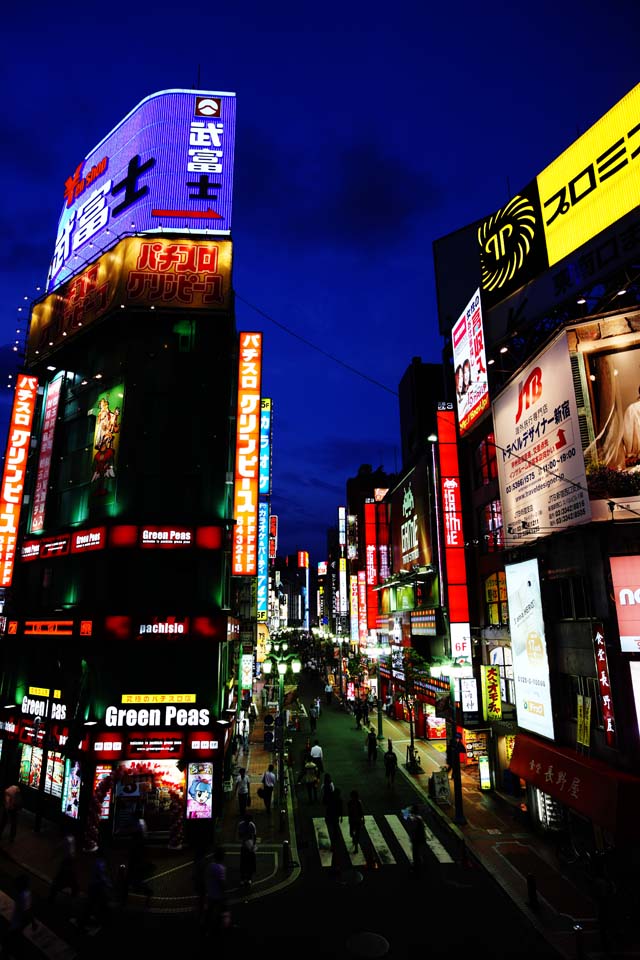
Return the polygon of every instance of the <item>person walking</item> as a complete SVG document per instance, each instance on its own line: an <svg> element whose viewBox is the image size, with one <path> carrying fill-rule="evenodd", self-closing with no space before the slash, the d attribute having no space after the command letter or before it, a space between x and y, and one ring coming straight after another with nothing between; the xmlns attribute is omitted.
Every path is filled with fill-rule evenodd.
<svg viewBox="0 0 640 960"><path fill-rule="evenodd" d="M269 764L267 769L263 775L262 780L262 797L267 814L270 815L271 811L272 798L277 779L277 778L273 764Z"/></svg>
<svg viewBox="0 0 640 960"><path fill-rule="evenodd" d="M78 922L82 931L92 919L100 926L104 925L109 921L110 903L112 885L105 854L102 848L97 849L91 870L87 892L87 901Z"/></svg>
<svg viewBox="0 0 640 960"><path fill-rule="evenodd" d="M318 798L319 773L316 765L310 758L305 762L302 780L306 788L309 803L317 802Z"/></svg>
<svg viewBox="0 0 640 960"><path fill-rule="evenodd" d="M317 739L315 739L310 751L310 757L316 765L320 773L324 772L323 755L323 751Z"/></svg>
<svg viewBox="0 0 640 960"><path fill-rule="evenodd" d="M387 784L391 789L394 785L395 778L397 767L397 757L392 746L391 741L389 741L388 749L384 756L384 767Z"/></svg>
<svg viewBox="0 0 640 960"><path fill-rule="evenodd" d="M206 895L206 907L203 924L205 935L218 932L222 927L222 919L225 911L226 881L225 852L222 847L216 847L212 862L207 866L205 879Z"/></svg>
<svg viewBox="0 0 640 960"><path fill-rule="evenodd" d="M332 851L336 851L339 833L339 825L342 821L343 817L343 804L340 790L331 783L332 789L327 791L325 805L325 821L329 836Z"/></svg>
<svg viewBox="0 0 640 960"><path fill-rule="evenodd" d="M365 727L367 727L369 723L369 703L366 697L361 701L362 721Z"/></svg>
<svg viewBox="0 0 640 960"><path fill-rule="evenodd" d="M353 852L357 854L360 841L361 830L364 824L364 809L357 790L352 790L347 805L347 812L350 836L354 846Z"/></svg>
<svg viewBox="0 0 640 960"><path fill-rule="evenodd" d="M245 811L242 819L239 825L238 833L241 844L240 853L240 881L242 886L246 889L250 888L256 868L257 834L255 824L252 819L249 811Z"/></svg>
<svg viewBox="0 0 640 960"><path fill-rule="evenodd" d="M407 821L407 828L411 844L412 853L413 869L418 873L427 865L427 850L426 827L425 823L421 815L417 804L412 804Z"/></svg>
<svg viewBox="0 0 640 960"><path fill-rule="evenodd" d="M247 808L250 804L250 779L245 768L240 768L236 778L234 790L237 796L240 816L243 816Z"/></svg>
<svg viewBox="0 0 640 960"><path fill-rule="evenodd" d="M368 764L375 763L377 760L377 751L378 749L377 736L372 726L368 732L366 740Z"/></svg>
<svg viewBox="0 0 640 960"><path fill-rule="evenodd" d="M17 830L18 817L21 806L21 793L18 785L13 784L7 787L4 792L4 802L2 816L0 823L0 839L2 838L6 826L9 825L9 838L10 842L14 841L16 836Z"/></svg>
<svg viewBox="0 0 640 960"><path fill-rule="evenodd" d="M362 707L361 702L358 698L354 700L353 710L356 722L356 730L361 730L362 711Z"/></svg>
<svg viewBox="0 0 640 960"><path fill-rule="evenodd" d="M73 898L77 897L79 889L77 872L76 849L76 843L75 836L70 831L65 834L62 843L62 857L60 865L52 880L48 897L49 904L53 904L59 892L68 888Z"/></svg>
<svg viewBox="0 0 640 960"><path fill-rule="evenodd" d="M309 714L310 732L313 733L316 731L318 714L317 709L315 702L312 702L309 709Z"/></svg>
<svg viewBox="0 0 640 960"><path fill-rule="evenodd" d="M143 894L148 904L152 894L151 888L145 879L150 866L147 861L145 846L148 829L144 819L141 815L137 820L130 842L127 876L127 893L130 888L135 892Z"/></svg>
<svg viewBox="0 0 640 960"><path fill-rule="evenodd" d="M324 689L325 693L326 706L331 706L332 700L333 688L328 679Z"/></svg>

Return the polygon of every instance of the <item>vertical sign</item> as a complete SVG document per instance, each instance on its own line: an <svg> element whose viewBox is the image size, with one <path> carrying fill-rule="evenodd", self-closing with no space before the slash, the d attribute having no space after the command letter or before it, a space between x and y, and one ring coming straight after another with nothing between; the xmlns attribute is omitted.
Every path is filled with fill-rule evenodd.
<svg viewBox="0 0 640 960"><path fill-rule="evenodd" d="M92 496L115 498L115 483L109 483L117 478L118 455L124 391L124 385L120 384L101 394L98 398L96 405L88 412L96 417L93 444L92 477Z"/></svg>
<svg viewBox="0 0 640 960"><path fill-rule="evenodd" d="M338 542L341 547L346 547L346 507L340 506L342 507L338 507Z"/></svg>
<svg viewBox="0 0 640 960"><path fill-rule="evenodd" d="M437 413L440 472L440 484L446 576L446 592L452 643L451 656L471 661L471 647L467 587L467 578L462 521L462 515L455 415L451 404L439 404Z"/></svg>
<svg viewBox="0 0 640 960"><path fill-rule="evenodd" d="M20 374L17 379L15 395L8 435L7 450L0 494L0 587L6 587L11 585L14 564L19 517L23 498L25 474L34 413L37 395L38 381L36 377Z"/></svg>
<svg viewBox="0 0 640 960"><path fill-rule="evenodd" d="M347 585L347 562L345 558L339 558L339 589L340 595L339 608L341 616L347 616L349 613L349 599Z"/></svg>
<svg viewBox="0 0 640 960"><path fill-rule="evenodd" d="M269 520L269 559L275 559L277 555L278 527L278 516L271 514Z"/></svg>
<svg viewBox="0 0 640 960"><path fill-rule="evenodd" d="M259 475L259 492L261 496L269 496L271 493L271 442L272 420L272 400L268 398L261 398L261 405L260 430L260 452Z"/></svg>
<svg viewBox="0 0 640 960"><path fill-rule="evenodd" d="M234 518L236 522L233 535L232 574L254 576L257 572L257 545L259 466L260 404L262 352L262 334L258 332L241 332L239 336L239 355L235 470L234 481Z"/></svg>
<svg viewBox="0 0 640 960"><path fill-rule="evenodd" d="M602 624L598 623L594 625L594 651L604 727L607 746L614 747L616 742L616 733L615 718L612 699L607 654L603 628Z"/></svg>
<svg viewBox="0 0 640 960"><path fill-rule="evenodd" d="M350 589L350 638L353 642L358 640L359 630L358 589L358 577L355 575L350 575L349 581Z"/></svg>
<svg viewBox="0 0 640 960"><path fill-rule="evenodd" d="M41 533L44 527L45 510L52 455L53 442L62 382L61 375L47 385L45 401L36 479L33 500L33 504L30 529L32 533Z"/></svg>
<svg viewBox="0 0 640 960"><path fill-rule="evenodd" d="M359 640L365 642L368 636L367 619L367 584L365 571L358 571L357 577L358 599L358 636Z"/></svg>
<svg viewBox="0 0 640 960"><path fill-rule="evenodd" d="M478 289L452 329L453 359L455 370L455 384L458 414L458 420L461 436L471 428L475 421L489 406L488 382L480 297L480 290Z"/></svg>
<svg viewBox="0 0 640 960"><path fill-rule="evenodd" d="M257 622L266 622L268 613L268 538L269 516L269 503L265 500L260 500L259 505L258 534L257 575Z"/></svg>
<svg viewBox="0 0 640 960"><path fill-rule="evenodd" d="M365 502L364 507L365 541L365 562L367 593L367 625L369 629L375 629L377 625L378 603L378 592L374 589L378 584L378 552L376 518L376 502Z"/></svg>
<svg viewBox="0 0 640 960"><path fill-rule="evenodd" d="M499 666L491 666L486 665L481 667L482 673L483 717L486 720L502 719L502 715Z"/></svg>

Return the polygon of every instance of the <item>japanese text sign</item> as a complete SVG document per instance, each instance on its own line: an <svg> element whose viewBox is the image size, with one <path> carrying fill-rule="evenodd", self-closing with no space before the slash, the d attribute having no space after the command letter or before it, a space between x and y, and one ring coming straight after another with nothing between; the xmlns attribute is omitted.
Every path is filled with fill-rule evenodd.
<svg viewBox="0 0 640 960"><path fill-rule="evenodd" d="M455 324L452 331L453 357L459 429L461 436L470 429L477 419L489 406L488 381L480 293L478 289Z"/></svg>
<svg viewBox="0 0 640 960"><path fill-rule="evenodd" d="M261 405L260 434L260 459L259 482L259 491L261 496L269 496L271 492L271 441L272 419L272 400L268 398L261 398Z"/></svg>
<svg viewBox="0 0 640 960"><path fill-rule="evenodd" d="M263 622L267 621L268 607L268 540L269 518L269 503L265 500L260 500L259 504L258 527L257 579L257 622Z"/></svg>
<svg viewBox="0 0 640 960"><path fill-rule="evenodd" d="M239 355L237 409L235 472L234 479L234 518L236 522L233 533L232 574L254 576L257 572L259 465L260 403L262 357L262 334L258 332L241 332L239 336Z"/></svg>
<svg viewBox="0 0 640 960"><path fill-rule="evenodd" d="M62 381L63 377L59 376L47 385L40 442L40 447L31 518L31 533L40 533L44 528L44 520L55 429Z"/></svg>
<svg viewBox="0 0 640 960"><path fill-rule="evenodd" d="M602 623L595 623L594 628L593 638L596 669L606 742L608 747L615 747L616 741L616 725L612 697L604 630Z"/></svg>
<svg viewBox="0 0 640 960"><path fill-rule="evenodd" d="M469 617L466 564L462 520L462 512L455 414L450 405L440 405L437 413L438 435L438 446L440 466L440 492L441 514L436 521L442 526L446 572L446 593L451 627L457 623L464 624L467 632L469 631ZM455 656L467 655L459 653Z"/></svg>
<svg viewBox="0 0 640 960"><path fill-rule="evenodd" d="M51 291L82 269L94 258L93 248L100 250L111 245L114 238L125 235L187 230L191 233L228 234L231 228L231 218L235 124L235 94L177 90L168 90L152 94L136 106L69 174L64 184L63 206L46 289Z"/></svg>
<svg viewBox="0 0 640 960"><path fill-rule="evenodd" d="M498 665L483 665L482 670L483 718L487 720L502 719L502 714L500 679L500 673Z"/></svg>
<svg viewBox="0 0 640 960"><path fill-rule="evenodd" d="M34 413L37 396L38 382L36 377L19 374L17 378L14 401L8 435L7 450L0 494L0 587L11 586L15 555L19 519L23 499L25 475Z"/></svg>

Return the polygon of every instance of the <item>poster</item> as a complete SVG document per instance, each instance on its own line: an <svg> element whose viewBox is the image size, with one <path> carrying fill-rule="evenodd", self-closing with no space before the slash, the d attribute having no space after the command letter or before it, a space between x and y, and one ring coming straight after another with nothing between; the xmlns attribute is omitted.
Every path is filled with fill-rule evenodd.
<svg viewBox="0 0 640 960"><path fill-rule="evenodd" d="M69 759L65 760L65 769L64 786L62 800L62 809L64 814L74 819L78 819L80 788L81 790L81 783L80 766L78 762L73 762Z"/></svg>
<svg viewBox="0 0 640 960"><path fill-rule="evenodd" d="M106 778L112 775L112 769L111 765L97 765L95 771L93 787L93 793L95 794L100 782ZM111 805L112 789L110 788L105 795L100 808L99 819L104 820L108 819Z"/></svg>
<svg viewBox="0 0 640 960"><path fill-rule="evenodd" d="M187 806L187 819L209 819L213 816L212 805L213 775L213 764L209 762L195 762L189 764L188 773Z"/></svg>

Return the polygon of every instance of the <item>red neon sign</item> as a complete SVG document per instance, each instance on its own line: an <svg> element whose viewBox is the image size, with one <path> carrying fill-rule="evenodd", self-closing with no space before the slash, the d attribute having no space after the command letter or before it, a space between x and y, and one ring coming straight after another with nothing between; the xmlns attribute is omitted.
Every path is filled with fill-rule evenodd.
<svg viewBox="0 0 640 960"><path fill-rule="evenodd" d="M17 379L15 396L9 430L5 464L0 493L0 587L11 586L14 565L18 525L23 497L27 458L37 395L38 378L20 374Z"/></svg>

